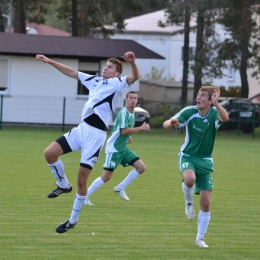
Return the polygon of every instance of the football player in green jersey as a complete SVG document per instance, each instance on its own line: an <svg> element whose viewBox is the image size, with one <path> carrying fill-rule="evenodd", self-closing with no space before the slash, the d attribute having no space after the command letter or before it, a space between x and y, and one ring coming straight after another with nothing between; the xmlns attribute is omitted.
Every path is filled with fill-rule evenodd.
<svg viewBox="0 0 260 260"><path fill-rule="evenodd" d="M216 134L220 125L227 121L229 117L225 109L217 102L220 95L220 89L210 86L202 86L198 92L196 105L183 108L181 111L171 118L163 123L163 128L168 129L174 127L180 127L185 126L186 132L185 141L178 156L178 161L179 167L183 180L182 188L185 198L185 212L188 219L194 219L195 215L193 198L194 192L200 195L200 210L198 216L198 227L195 245L202 247L209 247L204 241L204 236L208 227L210 219L211 194L213 189L213 183L212 174L214 169L212 155Z"/></svg>
<svg viewBox="0 0 260 260"><path fill-rule="evenodd" d="M115 193L119 195L124 200L128 201L129 199L125 192L125 188L143 173L146 169L146 167L142 160L138 156L138 155L128 148L127 144L133 141L131 135L144 130L149 130L150 128L149 123L144 123L138 127L134 127L135 123L135 116L134 109L138 102L138 97L136 92L131 91L126 94L126 106L120 110L115 121L111 134L111 135L107 141L105 151L106 154L103 166L103 171L102 175L95 180L93 182L88 189L87 196L84 203L86 205L94 205L90 202L89 197L112 177L113 172L120 164L125 167L130 165L134 167L123 181L114 188Z"/></svg>

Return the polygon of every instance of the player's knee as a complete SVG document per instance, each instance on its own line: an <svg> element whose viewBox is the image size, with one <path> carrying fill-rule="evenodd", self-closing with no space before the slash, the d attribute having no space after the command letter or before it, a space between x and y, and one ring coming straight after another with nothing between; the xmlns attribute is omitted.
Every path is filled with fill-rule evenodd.
<svg viewBox="0 0 260 260"><path fill-rule="evenodd" d="M107 176L103 176L102 179L104 182L108 182L111 178L111 175L105 175Z"/></svg>
<svg viewBox="0 0 260 260"><path fill-rule="evenodd" d="M48 148L47 147L44 151L44 156L46 160L48 163L52 163L54 156L53 152Z"/></svg>
<svg viewBox="0 0 260 260"><path fill-rule="evenodd" d="M193 176L187 176L184 178L184 182L187 187L193 187L195 183L196 178Z"/></svg>
<svg viewBox="0 0 260 260"><path fill-rule="evenodd" d="M143 164L136 168L136 170L137 170L139 174L141 174L146 170L146 166L147 165Z"/></svg>
<svg viewBox="0 0 260 260"><path fill-rule="evenodd" d="M210 210L210 206L211 202L210 204L210 199L202 199L200 205L201 203L201 209L205 212L211 211Z"/></svg>

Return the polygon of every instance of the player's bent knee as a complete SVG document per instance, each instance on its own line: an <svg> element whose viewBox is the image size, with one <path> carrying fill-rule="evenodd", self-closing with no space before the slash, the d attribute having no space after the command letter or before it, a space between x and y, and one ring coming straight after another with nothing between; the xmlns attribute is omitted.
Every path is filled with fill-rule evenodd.
<svg viewBox="0 0 260 260"><path fill-rule="evenodd" d="M47 162L51 163L51 162L55 157L53 153L50 149L46 148L44 151L44 156Z"/></svg>
<svg viewBox="0 0 260 260"><path fill-rule="evenodd" d="M58 143L54 142L44 150L44 156L47 162L49 163L53 163L57 161L59 156L63 154L63 151L61 147Z"/></svg>
<svg viewBox="0 0 260 260"><path fill-rule="evenodd" d="M144 164L141 166L136 168L136 169L140 175L141 174L144 172L145 172L146 168L146 166Z"/></svg>
<svg viewBox="0 0 260 260"><path fill-rule="evenodd" d="M111 175L103 177L102 178L102 179L105 183L109 181L111 179Z"/></svg>

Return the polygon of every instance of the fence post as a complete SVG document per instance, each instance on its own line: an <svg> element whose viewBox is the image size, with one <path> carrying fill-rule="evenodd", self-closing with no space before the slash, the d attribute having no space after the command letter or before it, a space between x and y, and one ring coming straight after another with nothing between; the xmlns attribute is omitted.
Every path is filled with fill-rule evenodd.
<svg viewBox="0 0 260 260"><path fill-rule="evenodd" d="M2 120L3 116L2 118L3 112L3 95L1 95L1 101L0 114L0 130L2 130Z"/></svg>
<svg viewBox="0 0 260 260"><path fill-rule="evenodd" d="M181 102L181 109L183 109L185 104L183 100ZM185 127L181 127L181 129L180 133L183 134L183 128Z"/></svg>
<svg viewBox="0 0 260 260"><path fill-rule="evenodd" d="M63 133L65 130L65 112L66 108L65 110L66 106L66 97L64 97L63 100L63 113L62 128Z"/></svg>
<svg viewBox="0 0 260 260"><path fill-rule="evenodd" d="M252 125L252 136L254 139L255 133L255 106L257 105L253 104L253 113L252 122L253 120Z"/></svg>
<svg viewBox="0 0 260 260"><path fill-rule="evenodd" d="M238 133L236 134L240 135L240 130L241 124L240 120L241 121L240 113L241 111L241 103L239 103L238 117Z"/></svg>

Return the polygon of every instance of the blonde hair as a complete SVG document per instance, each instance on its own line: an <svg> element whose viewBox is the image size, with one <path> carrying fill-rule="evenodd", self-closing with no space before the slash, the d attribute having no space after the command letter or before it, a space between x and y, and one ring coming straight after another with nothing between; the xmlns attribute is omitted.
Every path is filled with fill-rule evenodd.
<svg viewBox="0 0 260 260"><path fill-rule="evenodd" d="M123 70L123 66L121 61L115 58L110 58L106 61L109 62L110 62L116 66L116 71L120 73L120 76Z"/></svg>
<svg viewBox="0 0 260 260"><path fill-rule="evenodd" d="M215 87L213 86L203 86L198 90L201 91L209 93L208 94L208 98L210 101L213 94L215 91Z"/></svg>

